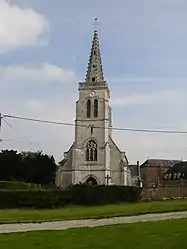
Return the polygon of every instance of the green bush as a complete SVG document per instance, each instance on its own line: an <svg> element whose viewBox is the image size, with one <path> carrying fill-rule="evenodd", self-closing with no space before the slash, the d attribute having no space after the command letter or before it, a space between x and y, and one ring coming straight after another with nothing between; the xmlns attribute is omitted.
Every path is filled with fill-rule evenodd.
<svg viewBox="0 0 187 249"><path fill-rule="evenodd" d="M97 205L114 203L127 202L137 202L140 198L140 192L141 192L139 188L126 186L110 186L102 185L96 186L90 185L75 185L70 188L70 190L72 198L74 204L79 205Z"/></svg>
<svg viewBox="0 0 187 249"><path fill-rule="evenodd" d="M68 205L97 205L127 202L137 202L140 198L140 192L141 192L139 188L122 186L96 186L80 185L76 185L66 190L33 190L0 190L0 208L46 208L53 208L60 207Z"/></svg>
<svg viewBox="0 0 187 249"><path fill-rule="evenodd" d="M61 207L70 204L71 200L71 198L69 194L69 191L65 191L49 190L17 190L15 191L0 191L0 208L20 208L18 207L25 208L52 208Z"/></svg>

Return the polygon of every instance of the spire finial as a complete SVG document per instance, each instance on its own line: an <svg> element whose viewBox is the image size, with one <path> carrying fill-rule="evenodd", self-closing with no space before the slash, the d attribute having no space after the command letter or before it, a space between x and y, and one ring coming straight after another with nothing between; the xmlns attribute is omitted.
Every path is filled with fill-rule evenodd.
<svg viewBox="0 0 187 249"><path fill-rule="evenodd" d="M97 28L100 24L97 17L95 18L94 19L94 20L93 24L94 30L97 30Z"/></svg>

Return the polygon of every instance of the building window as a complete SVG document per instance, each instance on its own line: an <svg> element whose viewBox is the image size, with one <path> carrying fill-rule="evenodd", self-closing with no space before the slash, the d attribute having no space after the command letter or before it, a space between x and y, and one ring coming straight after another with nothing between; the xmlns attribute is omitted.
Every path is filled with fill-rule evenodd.
<svg viewBox="0 0 187 249"><path fill-rule="evenodd" d="M93 134L93 126L91 126L91 134Z"/></svg>
<svg viewBox="0 0 187 249"><path fill-rule="evenodd" d="M90 118L91 114L91 101L92 100L88 99L87 104L87 117Z"/></svg>
<svg viewBox="0 0 187 249"><path fill-rule="evenodd" d="M89 161L89 149L87 147L86 152L86 161Z"/></svg>
<svg viewBox="0 0 187 249"><path fill-rule="evenodd" d="M173 176L173 180L176 180L177 178L177 173L174 173Z"/></svg>
<svg viewBox="0 0 187 249"><path fill-rule="evenodd" d="M98 117L98 100L96 98L94 101L94 117Z"/></svg>
<svg viewBox="0 0 187 249"><path fill-rule="evenodd" d="M92 82L95 82L95 77L92 77Z"/></svg>
<svg viewBox="0 0 187 249"><path fill-rule="evenodd" d="M91 140L87 143L86 150L86 161L97 161L97 143L95 141Z"/></svg>

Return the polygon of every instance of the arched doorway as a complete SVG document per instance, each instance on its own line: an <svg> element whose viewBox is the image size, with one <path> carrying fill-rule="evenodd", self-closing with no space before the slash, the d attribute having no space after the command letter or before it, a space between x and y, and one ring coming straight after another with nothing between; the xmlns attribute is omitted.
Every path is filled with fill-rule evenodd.
<svg viewBox="0 0 187 249"><path fill-rule="evenodd" d="M86 181L87 184L92 185L98 185L97 181L94 177L90 176Z"/></svg>

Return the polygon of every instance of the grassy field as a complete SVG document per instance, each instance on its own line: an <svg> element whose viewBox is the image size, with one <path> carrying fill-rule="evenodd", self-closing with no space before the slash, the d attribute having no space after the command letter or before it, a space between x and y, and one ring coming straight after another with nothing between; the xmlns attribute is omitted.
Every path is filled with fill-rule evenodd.
<svg viewBox="0 0 187 249"><path fill-rule="evenodd" d="M100 206L84 207L71 207L58 209L42 210L21 209L17 210L0 210L0 223L7 223L30 222L55 221L61 220L80 219L95 218L99 218L121 216L126 216L143 214L150 213L159 213L179 211L187 211L187 200L182 200L163 201L155 202L150 202L131 204L121 204Z"/></svg>
<svg viewBox="0 0 187 249"><path fill-rule="evenodd" d="M156 222L138 223L132 224L93 228L88 228L74 229L62 231L53 231L33 232L16 234L0 235L0 248L5 249L18 249L22 248L33 249L75 249L114 249L112 248L122 249L126 248L131 249L177 249L187 248L187 241L186 237L187 231L187 220L181 220L157 221Z"/></svg>

